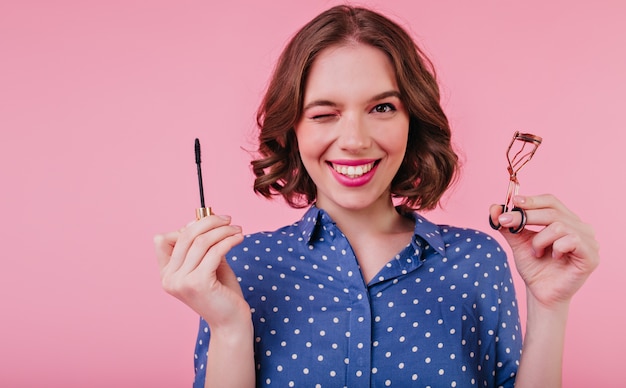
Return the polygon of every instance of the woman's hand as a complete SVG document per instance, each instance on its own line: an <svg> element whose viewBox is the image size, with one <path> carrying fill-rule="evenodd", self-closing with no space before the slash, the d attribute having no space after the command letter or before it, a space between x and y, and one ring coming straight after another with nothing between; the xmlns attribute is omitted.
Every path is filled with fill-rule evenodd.
<svg viewBox="0 0 626 388"><path fill-rule="evenodd" d="M243 237L240 226L230 225L230 217L212 215L191 223L177 231L155 236L154 241L161 274L162 285L165 290L189 306L207 321L212 330L239 324L250 325L250 309L244 298L239 284L225 257L226 253L233 247L242 242Z"/></svg>
<svg viewBox="0 0 626 388"><path fill-rule="evenodd" d="M517 211L502 213L502 205L491 205L490 216L503 227L499 230L512 248L517 269L525 283L530 294L546 308L557 308L559 304L568 303L599 263L599 246L595 238L594 232L590 225L584 223L555 197L551 195L541 195L537 196L515 196L514 205L524 210L527 218L527 227L534 225L542 227L538 232L526 228L517 234L510 233L509 228L517 229L522 220L521 213Z"/></svg>

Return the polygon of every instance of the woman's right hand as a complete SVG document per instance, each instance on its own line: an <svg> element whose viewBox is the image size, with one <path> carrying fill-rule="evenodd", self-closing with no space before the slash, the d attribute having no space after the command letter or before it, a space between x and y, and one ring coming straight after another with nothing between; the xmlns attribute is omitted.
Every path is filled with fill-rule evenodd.
<svg viewBox="0 0 626 388"><path fill-rule="evenodd" d="M233 247L243 241L243 237L241 227L230 224L230 217L212 215L191 223L177 231L155 236L154 241L161 275L162 285L166 292L174 296L190 307L207 321L212 330L227 327L249 325L251 315L249 306L243 297L242 291L234 273L226 261L225 255Z"/></svg>

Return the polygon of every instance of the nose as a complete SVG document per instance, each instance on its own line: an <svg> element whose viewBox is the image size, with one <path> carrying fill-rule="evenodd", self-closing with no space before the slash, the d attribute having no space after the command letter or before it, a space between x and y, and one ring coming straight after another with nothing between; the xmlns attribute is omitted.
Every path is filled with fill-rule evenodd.
<svg viewBox="0 0 626 388"><path fill-rule="evenodd" d="M367 127L363 120L357 116L344 116L341 121L342 121L338 129L339 130L337 142L341 149L350 152L357 152L369 148L371 145L372 141Z"/></svg>

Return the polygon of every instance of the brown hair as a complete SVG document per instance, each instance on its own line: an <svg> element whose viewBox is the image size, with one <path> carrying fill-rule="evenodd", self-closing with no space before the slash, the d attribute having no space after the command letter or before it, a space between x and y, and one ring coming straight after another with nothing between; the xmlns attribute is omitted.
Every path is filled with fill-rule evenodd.
<svg viewBox="0 0 626 388"><path fill-rule="evenodd" d="M402 210L434 208L457 174L458 158L451 145L451 135L448 120L439 103L440 97L434 69L430 61L402 27L376 12L363 8L340 5L323 12L298 31L285 48L279 59L267 91L257 113L257 123L260 129L259 138L259 158L251 162L255 176L254 191L266 197L281 194L291 207L306 207L316 200L316 187L304 167L300 158L294 129L302 113L305 83L312 64L321 51L333 45L356 42L376 47L387 54L394 68L402 100L410 117L407 150L403 161L391 184L391 192L394 197L402 199Z"/></svg>

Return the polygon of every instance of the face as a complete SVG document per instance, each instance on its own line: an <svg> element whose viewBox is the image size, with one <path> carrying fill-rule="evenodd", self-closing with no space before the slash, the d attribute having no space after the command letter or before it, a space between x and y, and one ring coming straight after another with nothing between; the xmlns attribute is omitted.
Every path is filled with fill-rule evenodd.
<svg viewBox="0 0 626 388"><path fill-rule="evenodd" d="M301 158L306 169L317 187L317 206L328 211L339 210L369 210L378 205L391 206L390 185L403 160L408 140L409 117L401 100L393 67L387 56L380 50L366 44L331 46L322 51L311 67L305 87L303 113L295 129Z"/></svg>

